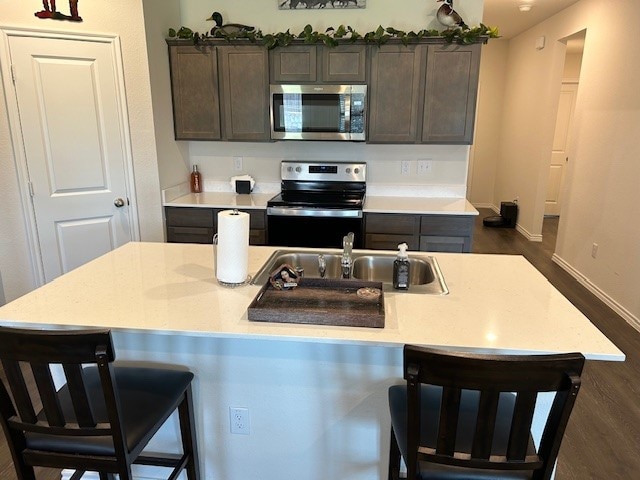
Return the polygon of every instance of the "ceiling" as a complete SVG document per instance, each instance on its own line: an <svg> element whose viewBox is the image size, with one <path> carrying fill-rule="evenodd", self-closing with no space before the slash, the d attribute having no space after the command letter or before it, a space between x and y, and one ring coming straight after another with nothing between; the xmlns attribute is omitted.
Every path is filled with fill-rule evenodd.
<svg viewBox="0 0 640 480"><path fill-rule="evenodd" d="M580 0L484 0L484 11L482 23L488 26L498 26L501 37L506 39L514 37ZM521 12L518 7L523 4L530 5L531 9L527 12Z"/></svg>

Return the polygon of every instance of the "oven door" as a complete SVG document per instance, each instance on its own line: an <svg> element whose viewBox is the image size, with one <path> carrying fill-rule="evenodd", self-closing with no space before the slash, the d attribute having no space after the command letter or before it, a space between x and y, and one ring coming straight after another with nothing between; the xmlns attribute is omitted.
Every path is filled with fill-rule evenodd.
<svg viewBox="0 0 640 480"><path fill-rule="evenodd" d="M362 248L363 242L363 219L361 210L319 209L300 209L285 207L268 207L267 212L268 245L273 246L331 248L343 248L343 236L351 232L355 234L354 248Z"/></svg>
<svg viewBox="0 0 640 480"><path fill-rule="evenodd" d="M271 103L270 107L271 121L271 139L298 140L355 140L362 141L366 139L365 130L366 85L271 85L270 89Z"/></svg>

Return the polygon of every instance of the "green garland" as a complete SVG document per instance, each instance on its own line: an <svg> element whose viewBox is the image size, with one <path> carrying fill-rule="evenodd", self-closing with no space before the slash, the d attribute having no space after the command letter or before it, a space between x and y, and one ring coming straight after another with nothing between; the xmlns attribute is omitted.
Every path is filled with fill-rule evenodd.
<svg viewBox="0 0 640 480"><path fill-rule="evenodd" d="M417 32L411 31L407 32L390 27L385 28L380 26L375 30L362 35L349 26L340 25L337 29L330 27L323 33L316 32L311 25L306 25L298 35L293 35L290 31L267 34L263 34L260 30L242 30L234 32L227 32L223 29L212 29L212 31L201 34L183 26L177 32L174 28L169 29L169 37L188 40L192 40L194 44L211 39L224 39L230 42L234 40L245 39L253 43L261 43L268 49L288 46L295 40L304 40L304 43L313 44L321 42L328 47L332 48L342 43L352 43L360 39L371 44L382 45L393 39L398 39L405 45L418 41L423 38L432 37L442 37L447 43L468 44L476 43L481 37L498 38L498 27L489 27L481 24L477 27L462 29L458 28L439 31L434 29L428 30L424 29Z"/></svg>

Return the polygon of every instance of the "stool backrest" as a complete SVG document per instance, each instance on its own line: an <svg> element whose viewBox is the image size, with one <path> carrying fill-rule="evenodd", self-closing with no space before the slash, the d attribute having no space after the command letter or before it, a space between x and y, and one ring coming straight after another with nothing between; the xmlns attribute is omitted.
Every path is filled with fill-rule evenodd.
<svg viewBox="0 0 640 480"><path fill-rule="evenodd" d="M550 478L570 414L580 387L580 377L585 359L580 353L549 355L493 355L449 352L407 345L404 349L404 377L407 382L408 448L407 468L414 476L420 461L472 468L499 470L531 470L533 480ZM474 391L479 394L478 411L470 452L460 451L456 442L460 412L461 395L463 391ZM504 455L491 451L500 399L505 392L516 396L511 418L508 447ZM537 397L540 392L556 392L537 452L533 455L529 449L531 429ZM421 384L443 387L438 419L421 419ZM428 446L420 443L420 424L424 420L437 422L438 427L436 444Z"/></svg>
<svg viewBox="0 0 640 480"><path fill-rule="evenodd" d="M3 426L9 438L24 444L24 431L55 436L113 436L116 449L123 444L121 427L118 414L118 398L113 386L114 382L111 364L115 357L110 331L103 329L64 331L49 331L0 328L0 358L5 373L7 385L0 381L0 405ZM110 423L97 423L94 417L82 373L83 367L89 365L98 366ZM51 370L55 366L61 366L65 377L67 388L56 390ZM73 407L72 413L62 411L60 397L61 393L70 396ZM36 389L29 390L28 372L32 373Z"/></svg>

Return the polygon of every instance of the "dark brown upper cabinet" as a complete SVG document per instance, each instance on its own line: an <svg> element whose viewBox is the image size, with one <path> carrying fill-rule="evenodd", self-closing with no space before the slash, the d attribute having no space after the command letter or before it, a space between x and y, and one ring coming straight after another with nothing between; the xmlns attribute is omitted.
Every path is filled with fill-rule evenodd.
<svg viewBox="0 0 640 480"><path fill-rule="evenodd" d="M450 45L429 45L426 64L426 85L423 116L422 143L455 144L472 144L478 86L481 44L473 44L468 46Z"/></svg>
<svg viewBox="0 0 640 480"><path fill-rule="evenodd" d="M368 143L472 144L473 138L481 48L481 43L469 45L445 44L442 39L428 38L407 46L399 42L390 42L379 47L363 43L344 44L331 49L323 45L294 44L269 51L263 46L240 41L232 42L209 40L196 46L180 40L168 40L173 98L175 139L183 140L270 141L269 83L287 83L368 84Z"/></svg>
<svg viewBox="0 0 640 480"><path fill-rule="evenodd" d="M231 45L218 47L220 86L221 95L223 106L223 123L226 140L259 141L270 141L269 102L268 54L264 47L252 45Z"/></svg>
<svg viewBox="0 0 640 480"><path fill-rule="evenodd" d="M171 71L175 136L176 140L270 141L269 114L269 100L268 55L266 48L254 45L225 45L221 46L201 45L173 45L169 42L169 52Z"/></svg>
<svg viewBox="0 0 640 480"><path fill-rule="evenodd" d="M418 134L420 105L424 89L424 76L422 72L422 50L426 47L419 45L406 46L399 44L371 47L371 65L370 86L368 94L369 102L369 130L368 141L374 143L416 143Z"/></svg>
<svg viewBox="0 0 640 480"><path fill-rule="evenodd" d="M173 100L174 126L176 140L221 140L221 133L219 90L217 58L216 48L207 46L196 47L191 46L170 46L169 51Z"/></svg>
<svg viewBox="0 0 640 480"><path fill-rule="evenodd" d="M418 143L441 144L472 144L477 94L481 43L467 46L435 44L404 45L392 44L371 48L369 106L369 130L368 141L372 143Z"/></svg>
<svg viewBox="0 0 640 480"><path fill-rule="evenodd" d="M276 48L270 52L269 57L271 83L316 83L361 84L366 82L366 57L367 49L365 44L357 44L355 45L340 45L334 48L330 48L320 45L294 45Z"/></svg>

